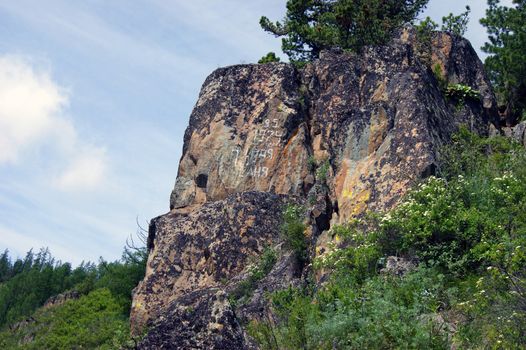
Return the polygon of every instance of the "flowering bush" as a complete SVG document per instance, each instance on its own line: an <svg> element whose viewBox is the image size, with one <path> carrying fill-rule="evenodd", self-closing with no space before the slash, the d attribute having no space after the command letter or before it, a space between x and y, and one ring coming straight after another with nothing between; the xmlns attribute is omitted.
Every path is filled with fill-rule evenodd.
<svg viewBox="0 0 526 350"><path fill-rule="evenodd" d="M441 151L442 165L437 177L429 177L407 194L398 207L387 213L376 213L341 226L333 226L331 230L333 241L328 250L314 261L313 268L332 272L331 278L322 288L315 285L302 289L282 291L274 296L274 308L280 320L277 327L267 324L259 334L271 334L272 343L262 348L276 349L283 348L321 349L330 348L415 348L442 349L451 347L466 348L518 349L526 346L526 225L526 152L522 147L502 138L485 139L462 130L455 136L452 144ZM420 261L418 268L400 277L378 272L378 268L389 254Z"/></svg>
<svg viewBox="0 0 526 350"><path fill-rule="evenodd" d="M363 223L361 220L356 220L346 225L335 226L331 229L332 237L340 243L336 244L330 244L329 250L314 260L313 265L315 269L328 269L344 275L348 278L352 277L356 281L362 281L369 276L376 272L377 263L380 256L379 248L375 241L374 237L366 234L359 230L359 226Z"/></svg>

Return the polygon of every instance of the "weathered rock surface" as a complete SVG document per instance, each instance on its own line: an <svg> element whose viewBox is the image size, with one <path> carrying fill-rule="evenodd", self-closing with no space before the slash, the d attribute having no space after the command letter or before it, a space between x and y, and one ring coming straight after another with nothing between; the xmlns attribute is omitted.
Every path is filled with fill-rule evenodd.
<svg viewBox="0 0 526 350"><path fill-rule="evenodd" d="M161 317L154 322L150 331L139 345L137 349L179 349L183 350L200 349L245 349L245 343L243 332L227 299L227 294L219 289L204 289L185 294L171 303Z"/></svg>
<svg viewBox="0 0 526 350"><path fill-rule="evenodd" d="M245 192L231 195L225 200L210 202L198 207L186 210L173 210L168 214L152 220L153 233L156 237L151 237L150 254L145 278L139 285L133 301L132 323L137 329L145 326L161 315L166 305L185 294L194 292L199 289L215 288L232 289L241 279L249 266L265 248L279 243L280 235L281 213L285 204L296 200L287 196L260 192Z"/></svg>
<svg viewBox="0 0 526 350"><path fill-rule="evenodd" d="M526 147L526 122L522 122L512 127L506 127L502 128L501 133L505 136L510 138L518 142Z"/></svg>
<svg viewBox="0 0 526 350"><path fill-rule="evenodd" d="M307 175L308 141L308 132L304 113L301 108L300 76L292 66L287 64L270 64L268 65L244 65L218 69L205 81L198 101L190 118L190 124L185 133L184 147L175 187L172 193L170 204L172 209L226 198L229 194L247 191L258 191L288 194L304 194L304 180Z"/></svg>
<svg viewBox="0 0 526 350"><path fill-rule="evenodd" d="M264 293L302 283L302 268L283 245L280 230L282 209L288 202L301 203L309 208L306 235L311 245L310 252L322 251L330 236L322 233L332 224L344 222L369 210L386 210L392 208L416 180L433 174L439 162L439 150L461 123L484 135L497 112L495 100L481 63L471 45L464 39L441 33L435 35L430 59L432 66L439 65L444 77L452 83L462 83L480 91L481 101L469 101L459 108L456 102L445 98L431 69L419 60L413 31L405 30L387 46L366 49L360 54L345 53L337 50L324 52L319 59L299 71L289 64L242 65L219 69L210 75L205 82L186 131L183 151L175 186L171 196L169 213L152 220L148 243L150 253L145 278L135 291L131 317L132 325L136 331L148 326L150 330L141 346L145 349L166 348L205 349L250 348L254 346L239 325L253 318L260 318L270 313ZM249 274L250 268L268 245L278 252L277 262L266 277L258 281L247 301L233 310L224 293L231 293Z"/></svg>
<svg viewBox="0 0 526 350"><path fill-rule="evenodd" d="M488 123L495 107L494 99L489 83L483 74L483 67L470 44L466 41L444 34L438 34L434 41L441 44L433 50L434 64L442 64L444 73L452 82L466 84L481 92L482 103L469 103L460 111L456 111L455 103L445 99L428 67L421 64L415 54L413 35L409 30L389 46L366 49L361 55L326 52L317 62L308 66L304 73L304 80L311 94L310 119L313 154L318 159L329 158L333 175L329 182L333 197L338 203L339 222L344 222L368 209L382 210L391 208L410 186L414 180L433 173L438 162L437 153L440 147L460 125L464 124L481 133L487 133Z"/></svg>

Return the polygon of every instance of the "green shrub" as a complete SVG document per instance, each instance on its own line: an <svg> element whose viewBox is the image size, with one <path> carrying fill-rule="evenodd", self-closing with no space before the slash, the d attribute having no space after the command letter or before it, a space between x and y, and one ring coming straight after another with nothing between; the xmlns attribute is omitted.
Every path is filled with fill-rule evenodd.
<svg viewBox="0 0 526 350"><path fill-rule="evenodd" d="M82 348L97 349L113 349L122 347L129 342L129 327L125 310L119 302L112 295L108 289L98 289L77 300L70 300L60 306L39 310L34 316L35 322L20 328L14 333L8 330L0 333L0 346L4 349L78 349Z"/></svg>
<svg viewBox="0 0 526 350"><path fill-rule="evenodd" d="M313 263L314 269L328 269L339 275L343 275L347 278L351 278L357 282L360 282L373 275L377 272L376 267L381 254L376 243L376 239L373 235L365 234L360 228L361 221L355 220L346 225L337 225L332 227L330 232L335 240L339 242L338 245L332 243L329 247L329 250L317 258ZM340 248L337 246L345 246L345 248Z"/></svg>
<svg viewBox="0 0 526 350"><path fill-rule="evenodd" d="M263 252L257 263L250 268L248 278L240 282L236 289L229 295L229 300L234 307L243 303L248 299L256 288L258 282L268 275L274 266L277 260L277 256L276 251L271 248L266 248Z"/></svg>
<svg viewBox="0 0 526 350"><path fill-rule="evenodd" d="M316 174L316 178L318 182L322 184L326 184L330 168L330 163L328 159L327 159L321 163L318 168Z"/></svg>
<svg viewBox="0 0 526 350"><path fill-rule="evenodd" d="M446 290L444 276L433 270L420 269L403 278L394 276L374 277L359 285L353 280L339 276L313 294L301 289L290 288L273 294L271 298L274 311L281 322L276 326L269 323L252 323L249 327L250 335L258 341L263 349L389 349L393 348L420 349L447 349L447 336L441 331L440 324L425 316L440 309Z"/></svg>
<svg viewBox="0 0 526 350"><path fill-rule="evenodd" d="M446 97L455 100L457 103L457 108L461 108L466 102L471 100L474 101L480 101L480 92L476 90L469 86L462 84L451 84L446 87L445 93Z"/></svg>
<svg viewBox="0 0 526 350"><path fill-rule="evenodd" d="M266 333L268 349L366 349L386 348L423 349L467 348L522 349L526 346L526 248L526 150L519 145L504 138L482 138L463 129L454 136L452 144L441 151L442 165L439 170L440 177L430 177L414 188L395 209L385 213L376 213L342 226L333 226L332 233L335 242L326 253L314 261L314 267L331 273L328 283L312 289L289 289L272 294L271 301L279 322L253 325L261 340ZM377 262L390 254L420 260L419 268L402 276L394 276L378 272Z"/></svg>
<svg viewBox="0 0 526 350"><path fill-rule="evenodd" d="M316 159L312 154L307 160L307 166L309 170L310 171L314 172L317 168L318 167L318 163Z"/></svg>
<svg viewBox="0 0 526 350"><path fill-rule="evenodd" d="M447 79L444 75L441 65L437 63L433 67L433 73L438 83L438 86L441 91L445 91L447 87L448 84Z"/></svg>
<svg viewBox="0 0 526 350"><path fill-rule="evenodd" d="M301 264L305 263L308 257L308 252L307 250L308 246L305 234L306 226L303 221L305 217L305 208L299 205L290 204L285 207L283 213L283 223L281 229L282 237L287 247L293 251L299 263Z"/></svg>
<svg viewBox="0 0 526 350"><path fill-rule="evenodd" d="M276 56L277 55L273 52L269 52L269 53L261 58L258 62L260 64L272 63L276 62L280 62L280 58Z"/></svg>

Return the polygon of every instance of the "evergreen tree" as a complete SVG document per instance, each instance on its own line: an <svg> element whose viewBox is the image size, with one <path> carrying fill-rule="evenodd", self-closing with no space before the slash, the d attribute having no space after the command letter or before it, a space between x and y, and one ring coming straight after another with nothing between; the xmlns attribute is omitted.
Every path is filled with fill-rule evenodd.
<svg viewBox="0 0 526 350"><path fill-rule="evenodd" d="M272 63L276 62L280 62L280 58L276 56L277 55L273 52L269 52L269 53L261 58L258 62L260 64Z"/></svg>
<svg viewBox="0 0 526 350"><path fill-rule="evenodd" d="M518 120L526 117L526 0L513 0L514 7L501 6L499 0L488 0L489 7L484 18L480 22L486 27L489 35L489 40L482 49L490 55L485 61L485 65L498 95L500 104L504 107L504 114L508 124L513 124Z"/></svg>
<svg viewBox="0 0 526 350"><path fill-rule="evenodd" d="M7 249L0 256L0 283L4 282L8 279L12 268L11 266L11 262L9 258L9 253Z"/></svg>
<svg viewBox="0 0 526 350"><path fill-rule="evenodd" d="M466 11L459 15L455 15L451 13L447 16L442 17L443 24L441 28L442 31L446 31L460 36L464 36L467 30L467 26L469 22L469 15L472 9L468 6L466 6Z"/></svg>
<svg viewBox="0 0 526 350"><path fill-rule="evenodd" d="M288 0L286 18L281 22L272 22L266 17L261 18L260 23L263 29L279 37L283 37L282 48L292 61L301 62L317 58L321 50L332 47L338 47L355 51L359 51L363 46L368 45L382 44L389 40L394 30L407 23L412 22L415 18L425 7L429 0Z"/></svg>

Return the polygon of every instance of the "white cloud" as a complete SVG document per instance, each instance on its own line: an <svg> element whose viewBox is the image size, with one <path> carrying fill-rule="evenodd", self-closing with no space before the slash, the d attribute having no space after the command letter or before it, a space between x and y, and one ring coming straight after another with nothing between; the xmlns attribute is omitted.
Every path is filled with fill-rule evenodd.
<svg viewBox="0 0 526 350"><path fill-rule="evenodd" d="M50 143L63 162L67 164L55 181L58 188L66 190L91 189L95 187L103 180L106 167L106 158L104 150L81 141L71 120L64 115L64 111L68 105L69 99L67 90L61 87L52 80L49 71L41 69L35 69L29 60L18 56L5 55L0 57L0 165L17 164L23 157L24 151L38 147L44 143Z"/></svg>
<svg viewBox="0 0 526 350"><path fill-rule="evenodd" d="M106 168L106 153L104 149L96 148L90 148L76 155L64 172L56 179L56 183L57 187L63 190L79 190L90 189L98 186L104 180Z"/></svg>
<svg viewBox="0 0 526 350"><path fill-rule="evenodd" d="M49 73L45 72L35 72L29 64L19 57L9 56L2 56L0 60L0 163L15 162L22 151L30 145L38 141L53 130L56 125L61 128L67 127L63 121L59 120L57 116L68 102L67 94L51 81Z"/></svg>

